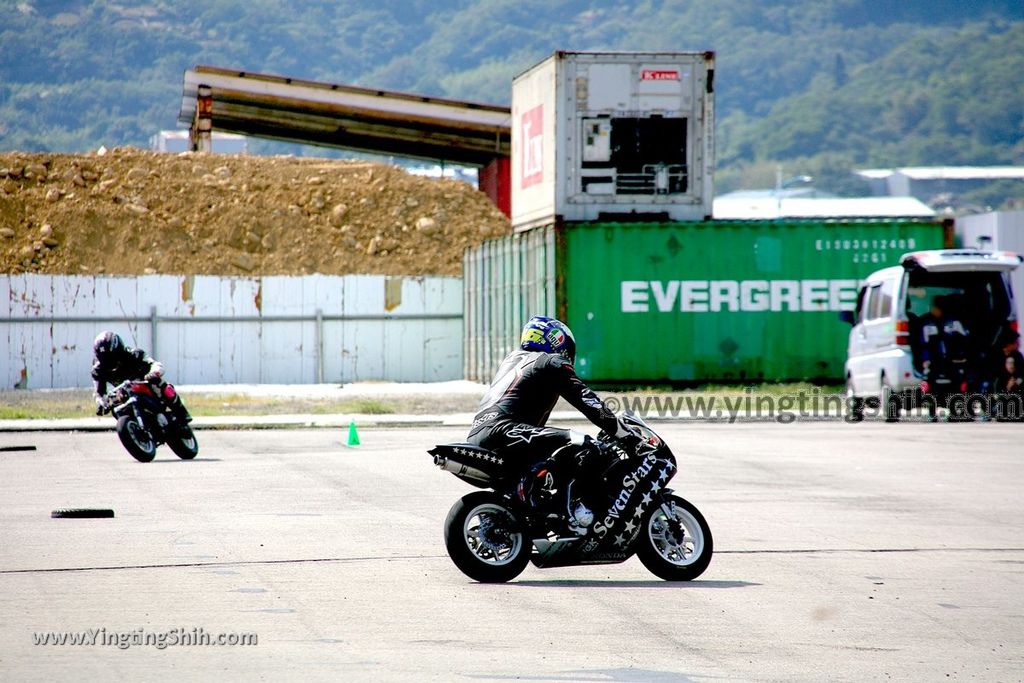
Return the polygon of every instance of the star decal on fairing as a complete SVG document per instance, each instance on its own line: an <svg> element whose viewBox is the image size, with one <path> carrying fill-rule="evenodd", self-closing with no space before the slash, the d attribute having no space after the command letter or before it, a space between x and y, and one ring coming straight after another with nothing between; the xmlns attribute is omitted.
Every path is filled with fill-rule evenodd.
<svg viewBox="0 0 1024 683"><path fill-rule="evenodd" d="M502 465L504 461L503 458L485 452L481 452L465 448L454 448L453 450L456 455L477 458L486 462L490 462Z"/></svg>
<svg viewBox="0 0 1024 683"><path fill-rule="evenodd" d="M615 541L614 545L618 547L623 547L628 539L622 535L615 536Z"/></svg>
<svg viewBox="0 0 1024 683"><path fill-rule="evenodd" d="M624 527L624 531L628 534L632 534L633 530L636 528L636 524L635 524L631 521L630 521L626 523Z"/></svg>
<svg viewBox="0 0 1024 683"><path fill-rule="evenodd" d="M648 492L642 497L641 506L642 507L652 502L652 496L650 492Z"/></svg>
<svg viewBox="0 0 1024 683"><path fill-rule="evenodd" d="M666 482L669 476L667 468L663 468L660 472L658 479L659 483Z"/></svg>

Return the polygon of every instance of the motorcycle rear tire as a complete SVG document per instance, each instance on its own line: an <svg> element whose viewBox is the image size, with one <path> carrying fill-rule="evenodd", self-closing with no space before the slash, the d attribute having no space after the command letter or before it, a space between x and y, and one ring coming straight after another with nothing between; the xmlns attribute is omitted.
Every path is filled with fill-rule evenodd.
<svg viewBox="0 0 1024 683"><path fill-rule="evenodd" d="M150 448L147 449L137 442L133 435L134 430L141 430L145 431L143 426L138 423L134 416L130 415L124 415L118 418L116 430L122 443L125 448L133 458L140 462L149 462L153 460L155 456L157 446L155 440L150 435Z"/></svg>
<svg viewBox="0 0 1024 683"><path fill-rule="evenodd" d="M504 583L518 576L528 564L532 550L532 542L520 519L509 509L506 500L493 492L481 491L465 495L453 505L447 516L444 533L446 548L454 564L468 577L481 583ZM512 555L495 563L481 558L471 547L467 532L467 521L481 512L495 514L500 509L511 521L511 528L506 530L514 540Z"/></svg>
<svg viewBox="0 0 1024 683"><path fill-rule="evenodd" d="M174 433L169 436L167 443L170 448L180 459L189 460L195 458L199 451L198 442L191 427L187 425L176 428Z"/></svg>

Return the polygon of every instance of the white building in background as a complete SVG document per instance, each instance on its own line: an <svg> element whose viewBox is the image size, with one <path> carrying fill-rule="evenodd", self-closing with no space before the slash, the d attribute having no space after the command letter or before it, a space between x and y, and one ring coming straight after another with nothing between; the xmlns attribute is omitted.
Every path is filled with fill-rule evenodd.
<svg viewBox="0 0 1024 683"><path fill-rule="evenodd" d="M715 198L713 204L713 218L721 220L739 220L795 218L930 218L936 216L935 211L914 197L864 197L850 198L830 196L824 193L802 190L791 191L784 190L760 190L731 192Z"/></svg>
<svg viewBox="0 0 1024 683"><path fill-rule="evenodd" d="M988 183L1001 180L1017 180L1024 181L1024 166L941 166L939 167L907 167L892 169L869 169L856 171L857 175L867 181L874 195L900 197L912 196L926 201L941 193L960 193L981 187Z"/></svg>
<svg viewBox="0 0 1024 683"><path fill-rule="evenodd" d="M150 149L156 151L178 153L190 150L189 130L162 130L150 138ZM243 135L213 131L212 136L213 152L221 154L246 154L248 150L248 138Z"/></svg>
<svg viewBox="0 0 1024 683"><path fill-rule="evenodd" d="M469 183L474 185L478 185L479 174L478 169L464 166L438 165L426 166L415 164L401 165L407 173L417 176L433 178L445 178L458 180ZM388 159L388 163L398 165L393 157Z"/></svg>

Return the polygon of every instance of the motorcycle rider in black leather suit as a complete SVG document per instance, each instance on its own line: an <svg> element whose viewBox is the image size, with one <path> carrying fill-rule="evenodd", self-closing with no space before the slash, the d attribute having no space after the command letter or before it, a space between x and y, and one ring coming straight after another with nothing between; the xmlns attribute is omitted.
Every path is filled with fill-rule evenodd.
<svg viewBox="0 0 1024 683"><path fill-rule="evenodd" d="M471 427L467 442L515 458L530 458L541 462L532 472L543 480L539 485L550 489L554 484L552 470L563 480L588 478L601 474L614 456L589 437L567 430L546 426L547 419L560 396L602 430L623 442L632 450L640 438L612 413L601 400L574 372L576 345L572 334L567 325L556 319L536 315L529 320L523 329L519 350L513 352L504 359L480 405ZM572 498L570 488L566 498L569 530L582 535L593 519L593 514L581 500ZM571 443L579 448L562 449Z"/></svg>
<svg viewBox="0 0 1024 683"><path fill-rule="evenodd" d="M92 377L95 383L97 415L102 415L109 410L106 395L108 384L116 385L128 380L145 380L151 384L159 397L166 402L178 418L187 424L192 419L174 388L163 379L163 365L149 356L142 349L127 347L119 335L109 331L104 331L95 338L93 347L94 353L94 360L92 368Z"/></svg>

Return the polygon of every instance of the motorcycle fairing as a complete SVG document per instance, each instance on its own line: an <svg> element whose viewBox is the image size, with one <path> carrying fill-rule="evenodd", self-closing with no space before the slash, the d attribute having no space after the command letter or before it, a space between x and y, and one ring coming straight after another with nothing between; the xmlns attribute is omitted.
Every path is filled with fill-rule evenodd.
<svg viewBox="0 0 1024 683"><path fill-rule="evenodd" d="M653 453L617 462L611 469L608 481L613 483L608 492L608 505L601 515L595 510L596 520L584 537L567 539L578 542L554 545L543 539L534 539L535 552L530 559L536 567L551 567L581 564L599 564L621 562L633 555L632 547L641 531L641 521L651 505L660 504L660 492L676 472L676 466L672 459L658 457Z"/></svg>

